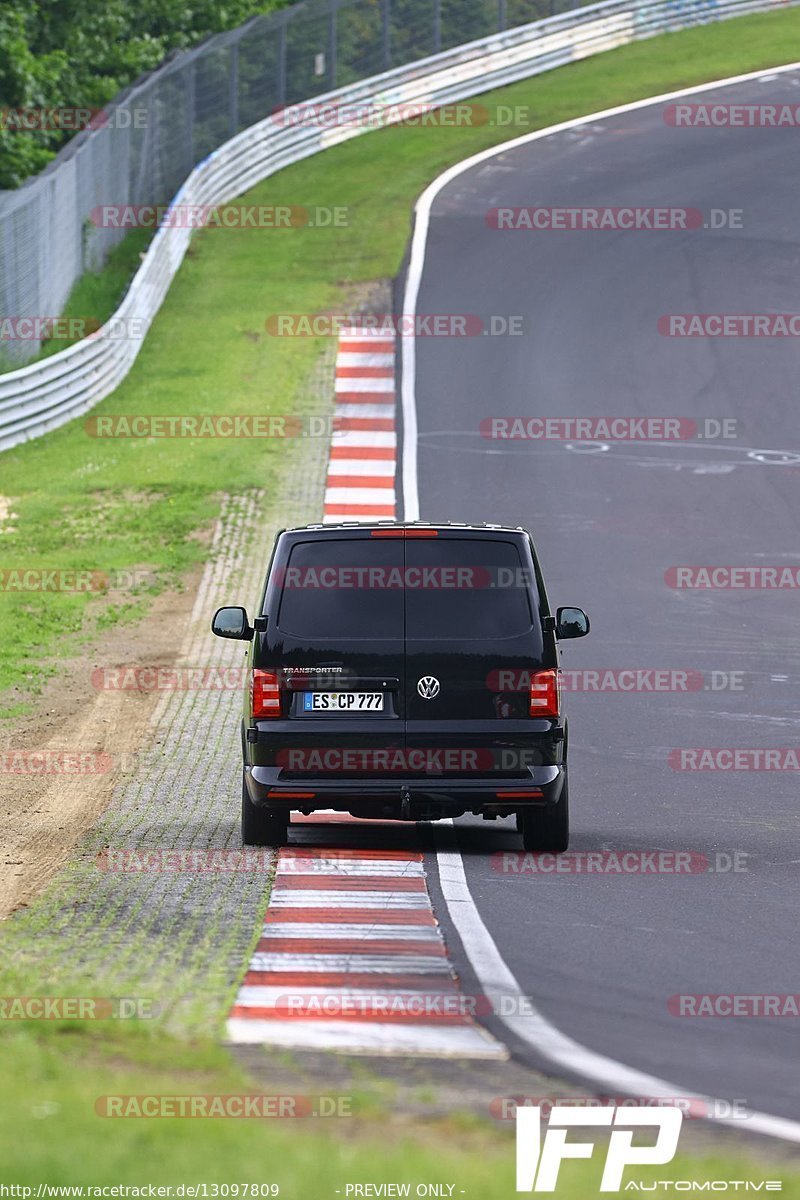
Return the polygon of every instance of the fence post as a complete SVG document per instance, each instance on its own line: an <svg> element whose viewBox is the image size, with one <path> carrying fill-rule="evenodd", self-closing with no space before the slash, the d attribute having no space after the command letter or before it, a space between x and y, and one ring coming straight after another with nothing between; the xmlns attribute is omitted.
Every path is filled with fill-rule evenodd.
<svg viewBox="0 0 800 1200"><path fill-rule="evenodd" d="M390 30L391 0L382 0L382 32L383 66L384 70L388 70L391 65L391 43Z"/></svg>
<svg viewBox="0 0 800 1200"><path fill-rule="evenodd" d="M505 31L507 18L506 11L506 0L498 0L498 31L500 32Z"/></svg>
<svg viewBox="0 0 800 1200"><path fill-rule="evenodd" d="M335 89L336 85L337 63L337 0L329 0L329 25L328 48L328 62L329 84L330 90Z"/></svg>
<svg viewBox="0 0 800 1200"><path fill-rule="evenodd" d="M155 134L155 113L154 88L146 88L137 93L138 97L145 96L147 108L145 127L141 144L137 147L139 168L130 199L135 203L146 202L146 196L154 194L152 171L147 172L147 166L152 163L153 157L151 149Z"/></svg>
<svg viewBox="0 0 800 1200"><path fill-rule="evenodd" d="M441 0L433 0L433 52L438 54L441 50Z"/></svg>
<svg viewBox="0 0 800 1200"><path fill-rule="evenodd" d="M238 40L230 46L229 95L229 125L231 138L237 134L239 122L239 42Z"/></svg>
<svg viewBox="0 0 800 1200"><path fill-rule="evenodd" d="M278 108L284 108L287 101L287 18L284 17L281 23L281 30L278 35L278 94L277 98Z"/></svg>
<svg viewBox="0 0 800 1200"><path fill-rule="evenodd" d="M196 157L194 151L195 107L196 100L195 91L195 63L194 58L187 66L186 77L187 99L187 131L188 156L190 164L196 163Z"/></svg>
<svg viewBox="0 0 800 1200"><path fill-rule="evenodd" d="M17 246L24 245L23 238L15 239L13 226L15 219L15 210L8 206L4 214L0 227L3 235L2 264L5 269L0 274L0 281L3 285L0 291L0 302L3 306L2 311L8 314L20 313L18 290L20 274L17 258ZM42 202L39 198L38 207L35 211L29 207L31 218L41 228L39 217L41 210ZM38 312L43 311L42 297L37 288L33 311ZM7 355L11 361L20 356L14 354L14 343L12 342ZM3 371L10 369L4 366Z"/></svg>

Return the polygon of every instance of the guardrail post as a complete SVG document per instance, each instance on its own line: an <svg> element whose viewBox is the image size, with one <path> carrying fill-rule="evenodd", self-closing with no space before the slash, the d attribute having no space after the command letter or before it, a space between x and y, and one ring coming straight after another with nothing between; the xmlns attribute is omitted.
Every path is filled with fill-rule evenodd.
<svg viewBox="0 0 800 1200"><path fill-rule="evenodd" d="M433 47L434 53L440 53L441 49L441 0L433 0Z"/></svg>
<svg viewBox="0 0 800 1200"><path fill-rule="evenodd" d="M501 32L505 31L507 19L506 0L498 0L498 31Z"/></svg>

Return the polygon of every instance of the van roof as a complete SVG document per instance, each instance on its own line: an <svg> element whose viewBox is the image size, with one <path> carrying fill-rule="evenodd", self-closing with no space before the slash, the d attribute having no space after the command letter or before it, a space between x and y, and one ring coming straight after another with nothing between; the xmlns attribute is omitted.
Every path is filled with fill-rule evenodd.
<svg viewBox="0 0 800 1200"><path fill-rule="evenodd" d="M443 531L474 532L479 533L494 532L527 534L527 530L520 526L513 527L490 523L475 524L456 522L430 522L426 521L398 522L386 520L370 522L360 521L329 523L318 523L284 529L285 533L314 531L320 533L359 529L433 529Z"/></svg>

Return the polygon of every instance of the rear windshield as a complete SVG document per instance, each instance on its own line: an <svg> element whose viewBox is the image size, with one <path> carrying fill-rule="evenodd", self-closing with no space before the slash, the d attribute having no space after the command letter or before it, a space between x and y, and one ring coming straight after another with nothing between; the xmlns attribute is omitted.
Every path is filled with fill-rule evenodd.
<svg viewBox="0 0 800 1200"><path fill-rule="evenodd" d="M421 540L409 539L406 543L406 577L410 585L416 579L421 585L406 588L406 635L409 640L480 640L518 636L531 628L533 618L528 590L529 572L525 571L517 548L513 543L498 540L464 539Z"/></svg>
<svg viewBox="0 0 800 1200"><path fill-rule="evenodd" d="M299 542L292 547L286 568L277 577L283 589L277 618L279 628L290 635L338 640L433 640L476 640L514 637L529 631L533 623L528 576L514 543L491 539L342 539Z"/></svg>
<svg viewBox="0 0 800 1200"><path fill-rule="evenodd" d="M287 566L280 581L283 587L278 616L278 627L285 632L300 637L324 638L328 640L402 640L404 635L403 574L403 540L351 539L346 538L297 543L291 550Z"/></svg>

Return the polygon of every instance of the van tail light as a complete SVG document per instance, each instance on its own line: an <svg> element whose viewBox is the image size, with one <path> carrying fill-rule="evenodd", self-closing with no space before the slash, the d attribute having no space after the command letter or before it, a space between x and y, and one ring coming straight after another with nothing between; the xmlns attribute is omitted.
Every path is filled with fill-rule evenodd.
<svg viewBox="0 0 800 1200"><path fill-rule="evenodd" d="M279 681L277 673L257 669L253 669L251 679L251 698L252 714L254 718L281 718L281 699Z"/></svg>
<svg viewBox="0 0 800 1200"><path fill-rule="evenodd" d="M400 538L404 539L438 537L438 530L430 528L409 529L407 528L382 528L371 530L371 537L392 538Z"/></svg>
<svg viewBox="0 0 800 1200"><path fill-rule="evenodd" d="M529 789L527 790L505 791L496 791L496 799L508 800L509 799L539 799L543 798L543 792L539 789Z"/></svg>
<svg viewBox="0 0 800 1200"><path fill-rule="evenodd" d="M560 685L559 672L553 668L532 674L530 683L529 712L530 717L546 717L557 718L560 713Z"/></svg>

